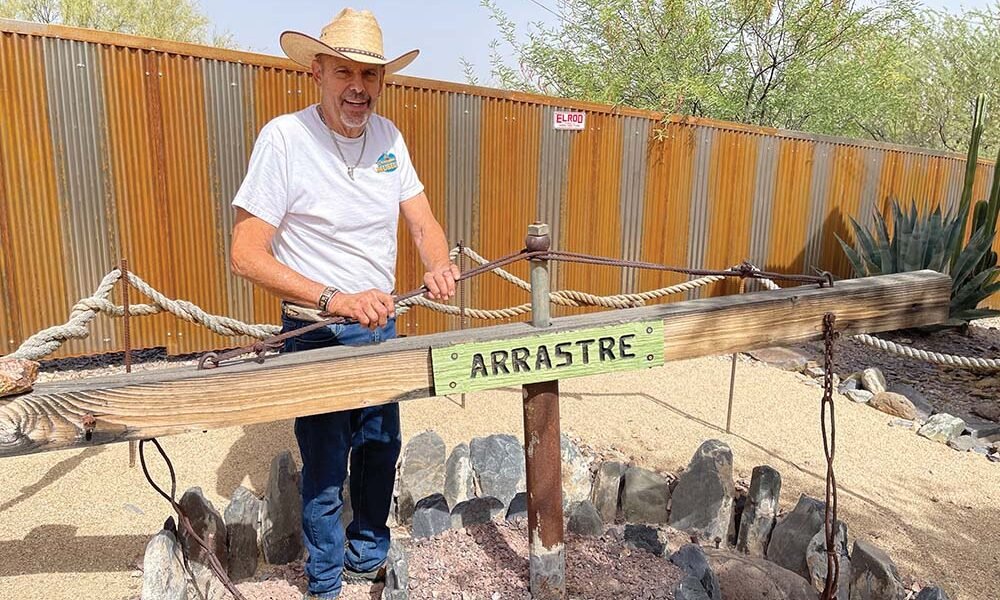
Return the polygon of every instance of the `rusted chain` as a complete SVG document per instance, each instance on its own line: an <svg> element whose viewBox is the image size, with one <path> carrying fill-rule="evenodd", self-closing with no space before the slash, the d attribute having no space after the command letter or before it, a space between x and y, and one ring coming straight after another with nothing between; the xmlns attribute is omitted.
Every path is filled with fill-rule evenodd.
<svg viewBox="0 0 1000 600"><path fill-rule="evenodd" d="M247 600L229 578L225 570L212 549L208 546L207 542L196 533L189 519L175 500L176 490L176 476L171 462L159 442L154 438L139 441L139 451L140 461L145 477L154 490L167 500L178 516L178 522L184 530L204 551L208 561L208 566L235 600ZM156 448L167 466L171 481L170 491L169 495L155 483L149 472L145 458L144 447L147 442L151 442ZM184 545L181 545L183 551Z"/></svg>
<svg viewBox="0 0 1000 600"><path fill-rule="evenodd" d="M835 317L834 313L826 313L823 318L824 358L824 389L821 412L821 425L824 453L827 464L825 500L825 528L827 563L827 572L821 600L834 600L837 596L839 573L839 550L836 546L837 514L837 487L833 464L836 447L836 426L833 397L834 361ZM829 409L829 429L827 425L827 413Z"/></svg>

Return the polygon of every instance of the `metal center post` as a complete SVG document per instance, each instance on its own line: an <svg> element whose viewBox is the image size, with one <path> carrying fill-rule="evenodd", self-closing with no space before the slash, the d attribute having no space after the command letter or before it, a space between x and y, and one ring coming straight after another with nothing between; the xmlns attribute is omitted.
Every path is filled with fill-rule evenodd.
<svg viewBox="0 0 1000 600"><path fill-rule="evenodd" d="M558 380L522 385L526 471L529 550L530 591L533 599L566 600L564 530L563 519ZM538 328L550 327L549 295L550 289L548 260L531 259L530 266L532 325ZM536 223L529 226L526 246L529 251L549 251L551 244L548 224Z"/></svg>

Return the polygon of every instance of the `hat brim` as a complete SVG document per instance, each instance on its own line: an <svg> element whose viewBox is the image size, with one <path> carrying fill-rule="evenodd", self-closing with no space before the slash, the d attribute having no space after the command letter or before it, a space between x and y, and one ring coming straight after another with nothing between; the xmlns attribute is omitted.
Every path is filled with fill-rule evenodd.
<svg viewBox="0 0 1000 600"><path fill-rule="evenodd" d="M409 65L420 54L418 49L411 50L392 60L381 59L365 54L340 50L336 50L312 36L294 31L284 31L280 37L280 46L287 56L295 62L307 68L311 68L312 62L318 54L326 54L361 63L384 65L387 74L395 73Z"/></svg>

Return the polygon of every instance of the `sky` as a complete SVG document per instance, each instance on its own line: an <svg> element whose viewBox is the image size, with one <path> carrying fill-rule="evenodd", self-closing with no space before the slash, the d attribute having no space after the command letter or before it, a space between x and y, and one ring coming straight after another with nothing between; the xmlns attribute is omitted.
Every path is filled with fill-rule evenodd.
<svg viewBox="0 0 1000 600"><path fill-rule="evenodd" d="M345 5L372 10L381 25L387 57L393 58L415 47L422 52L415 62L403 70L401 74L466 83L460 60L461 56L474 64L481 83L486 84L489 80L490 41L500 36L485 7L480 7L478 0L372 0L347 3L296 0L200 0L200 5L218 32L231 32L239 46L255 52L283 55L278 42L281 32L287 29L296 30L318 37L320 31ZM522 28L529 22L543 20L553 24L557 18L541 6L555 7L555 0L537 0L538 5L529 0L496 0L497 4Z"/></svg>
<svg viewBox="0 0 1000 600"><path fill-rule="evenodd" d="M231 33L240 47L267 54L283 55L277 41L280 33L287 29L297 30L318 37L320 29L344 6L369 9L375 14L383 30L386 54L390 59L416 47L422 54L401 74L465 83L466 79L459 59L463 57L473 64L481 85L490 85L489 69L490 41L499 38L499 33L487 10L481 7L478 0L371 0L348 3L299 0L200 0L201 5L217 31ZM557 22L555 14L558 0L495 0L496 4L517 24L519 33L523 35L528 23L541 21L551 25ZM996 0L925 0L924 4L930 8L957 11L961 8L982 8Z"/></svg>

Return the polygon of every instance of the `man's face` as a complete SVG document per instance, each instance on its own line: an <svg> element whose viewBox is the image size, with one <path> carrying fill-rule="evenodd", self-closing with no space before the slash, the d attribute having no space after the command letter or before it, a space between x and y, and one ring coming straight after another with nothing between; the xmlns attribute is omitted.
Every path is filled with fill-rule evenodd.
<svg viewBox="0 0 1000 600"><path fill-rule="evenodd" d="M320 55L313 61L312 68L313 76L320 88L322 105L325 112L328 126L339 130L338 123L349 129L358 129L365 126L375 106L382 89L384 70L384 66L361 63L329 55Z"/></svg>

